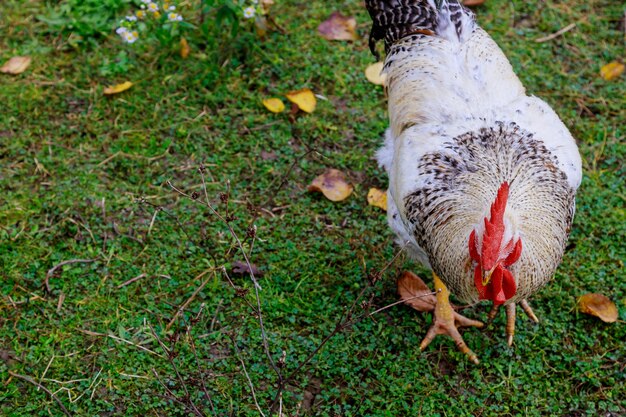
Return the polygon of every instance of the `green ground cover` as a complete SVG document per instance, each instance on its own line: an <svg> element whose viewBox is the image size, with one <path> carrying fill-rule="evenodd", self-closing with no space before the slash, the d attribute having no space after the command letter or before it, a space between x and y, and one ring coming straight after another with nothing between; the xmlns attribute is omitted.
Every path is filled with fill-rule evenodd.
<svg viewBox="0 0 626 417"><path fill-rule="evenodd" d="M57 416L66 412L78 416L159 416L196 415L242 416L268 414L280 380L265 352L251 279L231 271L244 258L229 230L229 225L262 273L259 291L269 354L283 378L282 416L431 416L626 416L626 318L625 111L626 86L623 78L608 82L598 76L601 66L624 56L624 9L620 2L588 0L562 2L488 0L477 18L502 47L530 92L548 100L579 140L584 170L570 246L554 280L531 300L541 324L519 318L515 346L506 347L503 316L484 331L465 330L464 339L483 361L477 366L468 362L450 340L438 339L422 354L417 348L432 319L398 304L337 332L318 353L306 360L334 329L357 299L352 318L397 301L395 279L403 269L415 270L430 283L427 273L402 256L386 268L397 252L383 212L364 201L369 187L386 188L386 178L372 158L387 123L383 90L366 82L362 70L373 61L366 44L370 21L360 1L277 1L271 12L286 33L271 30L264 41L244 27L237 35L188 31L192 54L184 61L174 48L148 42L125 45L114 32L116 21L131 7L124 1L107 0L109 14L75 6L79 23L60 17L56 2L4 0L0 12L0 63L17 54L33 57L32 67L19 76L0 75L0 415ZM306 87L325 97L312 115L271 114L260 100ZM355 185L354 195L336 204L306 190L307 184L327 167L342 169ZM356 17L362 39L352 43L326 41L316 34L317 25L336 10ZM617 303L621 320L610 325L576 311L576 297L589 292L601 292ZM222 221L206 207L173 191L166 181L203 201L203 194L228 222ZM109 98L102 95L104 86L127 80L136 83L129 91ZM535 40L572 23L577 26L562 36L539 44ZM485 320L486 304L465 309L465 315ZM65 260L91 260L64 265L49 274L49 292L45 286L48 271Z"/></svg>

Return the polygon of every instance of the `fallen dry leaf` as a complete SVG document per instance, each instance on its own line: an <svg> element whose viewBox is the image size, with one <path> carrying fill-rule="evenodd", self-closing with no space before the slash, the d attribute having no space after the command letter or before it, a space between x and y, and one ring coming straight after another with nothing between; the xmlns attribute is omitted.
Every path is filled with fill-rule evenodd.
<svg viewBox="0 0 626 417"><path fill-rule="evenodd" d="M110 95L117 94L121 92L125 91L132 87L133 83L129 81L126 81L126 82L112 86L110 86L104 89L104 94L106 95Z"/></svg>
<svg viewBox="0 0 626 417"><path fill-rule="evenodd" d="M267 99L262 100L263 105L271 112L274 113L280 113L284 111L285 107L284 103L280 99L276 98L271 98Z"/></svg>
<svg viewBox="0 0 626 417"><path fill-rule="evenodd" d="M376 188L371 188L368 193L367 198L368 204L372 206L378 207L387 212L387 192L383 190Z"/></svg>
<svg viewBox="0 0 626 417"><path fill-rule="evenodd" d="M186 39L185 38L181 38L180 43L180 56L184 59L185 59L189 56L191 49Z"/></svg>
<svg viewBox="0 0 626 417"><path fill-rule="evenodd" d="M266 17L262 15L258 14L260 15L257 15L254 22L257 35L261 38L264 39L267 34L268 28L268 22Z"/></svg>
<svg viewBox="0 0 626 417"><path fill-rule="evenodd" d="M465 6L472 7L481 5L486 1L484 0L463 0L463 5Z"/></svg>
<svg viewBox="0 0 626 417"><path fill-rule="evenodd" d="M315 110L317 101L316 97L310 89L306 88L299 90L290 92L286 94L287 99L298 106L299 109L305 112L311 113Z"/></svg>
<svg viewBox="0 0 626 417"><path fill-rule="evenodd" d="M16 56L11 58L0 68L0 72L15 75L19 74L23 72L28 68L31 63L32 59L30 57Z"/></svg>
<svg viewBox="0 0 626 417"><path fill-rule="evenodd" d="M381 74L384 64L383 62L378 62L368 66L365 71L365 75L368 81L374 84L379 85L384 85L386 80L386 74Z"/></svg>
<svg viewBox="0 0 626 417"><path fill-rule="evenodd" d="M421 312L432 311L434 310L436 303L436 298L424 282L417 275L405 270L398 280L397 285L398 293L403 301L408 305Z"/></svg>
<svg viewBox="0 0 626 417"><path fill-rule="evenodd" d="M239 275L249 275L254 274L254 276L259 277L263 275L263 272L254 264L248 265L246 262L236 261L232 263L232 273Z"/></svg>
<svg viewBox="0 0 626 417"><path fill-rule="evenodd" d="M625 65L619 62L615 61L610 63L603 66L600 71L600 74L603 79L609 81L619 77L625 70Z"/></svg>
<svg viewBox="0 0 626 417"><path fill-rule="evenodd" d="M618 313L616 305L604 295L597 293L589 293L582 296L578 299L578 305L581 312L598 317L603 321L609 323L617 321Z"/></svg>
<svg viewBox="0 0 626 417"><path fill-rule="evenodd" d="M272 161L277 159L277 156L275 152L271 151L267 152L269 151L262 150L260 153L260 156L262 160L267 161Z"/></svg>
<svg viewBox="0 0 626 417"><path fill-rule="evenodd" d="M359 39L359 38L356 32L356 19L353 17L344 16L339 12L333 12L328 19L318 25L318 33L324 38L328 40L344 40L351 41Z"/></svg>
<svg viewBox="0 0 626 417"><path fill-rule="evenodd" d="M326 170L323 174L315 178L308 187L308 191L317 192L322 192L326 198L335 202L344 200L353 192L353 186L347 182L345 175L340 170L330 168Z"/></svg>

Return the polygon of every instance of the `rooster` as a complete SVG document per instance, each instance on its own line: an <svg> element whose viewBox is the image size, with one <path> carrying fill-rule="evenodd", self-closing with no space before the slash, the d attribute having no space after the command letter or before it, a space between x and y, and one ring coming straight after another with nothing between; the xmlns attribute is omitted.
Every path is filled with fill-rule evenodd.
<svg viewBox="0 0 626 417"><path fill-rule="evenodd" d="M581 160L575 140L550 106L537 97L529 96L500 48L476 22L473 13L454 0L365 0L366 6L373 21L369 47L376 56L376 42L384 39L386 55L384 66L390 123L383 146L377 153L377 160L389 175L388 220L400 243L414 258L433 270L436 299L434 323L420 346L422 350L439 334L448 334L473 362L478 363L477 356L466 346L456 326L482 327L483 323L463 317L453 310L448 299L450 292L468 304L483 300L492 301L491 320L500 305L504 305L507 317L506 333L508 345L512 345L517 303L531 319L538 321L526 299L551 279L563 256L575 210L575 194L582 177Z"/></svg>

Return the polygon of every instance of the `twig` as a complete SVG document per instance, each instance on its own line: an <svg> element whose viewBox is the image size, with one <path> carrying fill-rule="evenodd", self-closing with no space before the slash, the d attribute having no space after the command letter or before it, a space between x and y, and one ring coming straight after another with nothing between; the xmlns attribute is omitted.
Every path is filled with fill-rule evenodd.
<svg viewBox="0 0 626 417"><path fill-rule="evenodd" d="M282 381L282 375L270 353L267 336L264 325L259 292L260 286L254 274L248 255L244 249L240 239L229 221L216 211L210 203L206 189L205 183L206 184L202 167L200 170L206 202L196 200L192 196L177 188L168 179L167 183L173 190L179 194L199 203L205 206L221 221L225 224L241 252L245 262L250 272L250 277L253 283L257 305L257 311L264 349L272 368L278 377L279 381Z"/></svg>
<svg viewBox="0 0 626 417"><path fill-rule="evenodd" d="M220 299L215 311L213 318L210 325L209 330L211 332L213 332L214 326L217 320L217 318L218 314L223 302L223 299Z"/></svg>
<svg viewBox="0 0 626 417"><path fill-rule="evenodd" d="M148 326L153 336L164 351L167 355L167 359L174 370L179 381L185 393L185 397L189 402L192 408L192 410L197 416L204 417L202 412L200 412L191 398L190 394L188 390L185 382L180 373L171 353L172 351L166 347L159 337L156 333L152 326L148 322Z"/></svg>
<svg viewBox="0 0 626 417"><path fill-rule="evenodd" d="M535 39L535 42L540 43L552 40L575 28L576 27L576 23L572 23L552 34L547 36Z"/></svg>
<svg viewBox="0 0 626 417"><path fill-rule="evenodd" d="M202 303L198 312L196 316L187 324L186 333L189 340L191 349L195 359L197 367L200 371L200 380L203 393L209 404L213 413L216 417L217 415L215 408L210 395L207 390L205 381L204 374L201 369L202 365L198 356L195 343L192 335L191 334L192 325L200 321L205 305L206 304Z"/></svg>
<svg viewBox="0 0 626 417"><path fill-rule="evenodd" d="M257 400L253 383L252 382L247 371L245 364L242 358L236 341L231 336L232 343L235 348L236 353L239 360L242 366L243 371L246 378L250 387L251 393L257 409L261 415L261 416L266 417L262 410Z"/></svg>
<svg viewBox="0 0 626 417"><path fill-rule="evenodd" d="M307 365L322 349L327 343L331 339L340 332L369 316L367 314L353 320L351 320L355 308L367 290L368 290L378 281L374 280L369 282L359 293L349 308L341 315L334 328L320 343L298 366L285 377L279 385L277 393L274 398L270 407L271 410L274 410L279 399L285 384L289 381ZM378 278L395 262L406 247L408 243L407 241L388 263L377 273ZM430 294L417 296L414 298L430 295ZM382 311L389 306L376 311ZM392 305L398 304L398 301Z"/></svg>
<svg viewBox="0 0 626 417"><path fill-rule="evenodd" d="M44 282L45 287L47 292L49 293L51 292L49 284L49 279L53 276L57 269L61 267L69 264L80 263L88 263L95 262L95 259L71 259L69 260L63 261L49 269L46 275Z"/></svg>
<svg viewBox="0 0 626 417"><path fill-rule="evenodd" d="M182 405L184 407L191 412L198 415L200 417L204 417L201 413L197 414L196 410L192 409L189 405L182 401L178 399L174 393L168 388L166 384L162 382L157 372L153 367L152 371L160 384L166 391L170 396L171 397L168 397L157 394L156 395L166 399L171 400Z"/></svg>
<svg viewBox="0 0 626 417"><path fill-rule="evenodd" d="M139 204L146 205L158 210L164 214L169 218L175 221L180 230L184 233L187 238L188 242L195 242L187 231L185 226L181 223L177 216L170 213L163 207L152 203L146 200L145 197L141 197L136 200ZM216 265L218 265L218 261L213 253L207 249L205 245L199 245L205 249ZM139 243L143 244L143 241L137 240Z"/></svg>
<svg viewBox="0 0 626 417"><path fill-rule="evenodd" d="M63 404L51 391L41 384L29 377L15 373L9 370L8 373L12 376L21 379L30 383L36 386L44 391L52 397L58 404L62 410L66 415L71 417L71 414L66 408Z"/></svg>
<svg viewBox="0 0 626 417"><path fill-rule="evenodd" d="M267 335L265 329L259 291L261 288L254 275L254 269L253 269L248 255L244 249L241 241L229 222L216 211L210 204L206 188L206 183L204 175L204 169L199 170L201 176L205 197L206 204L210 209L228 228L232 237L236 241L248 268L251 279L254 285L254 290L257 307L257 314L265 353L269 361L271 366L278 377L279 385L282 385L282 374L280 370L276 365L270 351ZM230 186L228 189L228 193L230 193Z"/></svg>
<svg viewBox="0 0 626 417"><path fill-rule="evenodd" d="M117 288L119 289L124 287L147 276L145 273L143 273L123 283L118 285Z"/></svg>
<svg viewBox="0 0 626 417"><path fill-rule="evenodd" d="M372 316L378 313L390 308L399 304L405 303L408 301L415 299L437 294L441 290L435 291L429 293L421 294L389 304L374 311L358 318L354 320L351 324L355 324L360 321L364 319Z"/></svg>
<svg viewBox="0 0 626 417"><path fill-rule="evenodd" d="M107 334L95 332L89 330L83 329L77 329L81 332L93 336L108 337L115 340L134 346L140 349L148 352L163 359L165 359L163 356L154 351L144 347L139 344L134 343L130 341L116 336L111 334Z"/></svg>
<svg viewBox="0 0 626 417"><path fill-rule="evenodd" d="M202 282L202 283L192 294L178 309L175 314L166 326L166 330L169 330L174 323L178 317L185 309L195 298L200 291L201 291L211 278L211 276ZM200 279L205 275L213 270L213 267L204 271L195 277L193 281Z"/></svg>

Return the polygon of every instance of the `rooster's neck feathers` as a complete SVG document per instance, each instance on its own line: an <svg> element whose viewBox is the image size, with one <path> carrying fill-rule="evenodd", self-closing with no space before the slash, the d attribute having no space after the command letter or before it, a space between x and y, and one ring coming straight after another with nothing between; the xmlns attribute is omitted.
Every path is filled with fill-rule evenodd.
<svg viewBox="0 0 626 417"><path fill-rule="evenodd" d="M465 8L457 0L422 0L410 1L388 0L366 0L366 6L373 21L373 25L370 32L369 45L373 55L378 56L375 47L377 41L384 39L385 43L385 51L388 52L391 45L401 39L414 33L429 34L434 34L452 39L462 39L473 26L474 16L472 12Z"/></svg>

